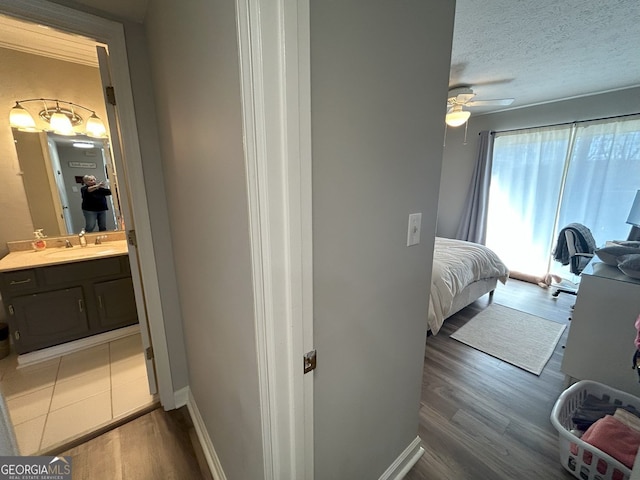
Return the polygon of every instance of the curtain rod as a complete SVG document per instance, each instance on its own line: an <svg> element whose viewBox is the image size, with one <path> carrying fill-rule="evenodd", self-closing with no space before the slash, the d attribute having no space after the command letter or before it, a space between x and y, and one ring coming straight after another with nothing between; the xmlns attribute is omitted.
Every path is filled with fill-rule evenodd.
<svg viewBox="0 0 640 480"><path fill-rule="evenodd" d="M579 120L554 124L537 126L538 127L526 127L514 129L500 130L496 131L492 129L489 134L503 133L507 133L533 129L537 128L541 128L561 126L568 125L598 121L614 119L619 119L634 116L640 115L640 112L634 113L622 115L605 117L598 118L585 120Z"/></svg>

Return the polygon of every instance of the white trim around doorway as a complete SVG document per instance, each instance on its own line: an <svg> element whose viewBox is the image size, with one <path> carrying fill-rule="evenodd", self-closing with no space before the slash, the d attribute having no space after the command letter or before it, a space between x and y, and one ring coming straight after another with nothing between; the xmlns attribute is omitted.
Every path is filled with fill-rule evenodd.
<svg viewBox="0 0 640 480"><path fill-rule="evenodd" d="M309 0L236 0L245 155L249 204L257 356L262 425L265 480L293 479L308 480L313 479L313 373L303 375L303 354L313 346L312 326L311 158L309 44Z"/></svg>

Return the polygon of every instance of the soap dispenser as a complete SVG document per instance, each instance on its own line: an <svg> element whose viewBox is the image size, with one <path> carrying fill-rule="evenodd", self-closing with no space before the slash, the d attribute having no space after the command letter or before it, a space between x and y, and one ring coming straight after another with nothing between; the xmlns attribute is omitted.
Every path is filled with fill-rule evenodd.
<svg viewBox="0 0 640 480"><path fill-rule="evenodd" d="M78 235L79 239L79 242L81 247L86 247L87 245L87 241L85 235L86 233L84 229L82 229Z"/></svg>
<svg viewBox="0 0 640 480"><path fill-rule="evenodd" d="M45 236L43 233L43 229L39 229L34 232L34 239L32 242L32 246L35 252L36 251L40 251L45 249L46 247L46 243Z"/></svg>

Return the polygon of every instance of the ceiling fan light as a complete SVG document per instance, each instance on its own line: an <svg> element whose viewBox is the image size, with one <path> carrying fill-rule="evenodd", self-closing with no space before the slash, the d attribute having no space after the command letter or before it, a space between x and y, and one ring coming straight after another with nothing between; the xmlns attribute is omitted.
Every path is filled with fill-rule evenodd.
<svg viewBox="0 0 640 480"><path fill-rule="evenodd" d="M74 135L75 133L69 117L63 113L58 111L51 115L50 120L50 124L53 131L58 134L63 135Z"/></svg>
<svg viewBox="0 0 640 480"><path fill-rule="evenodd" d="M101 138L106 136L106 128L103 122L98 118L94 112L88 120L87 118L86 127L86 134L91 137Z"/></svg>
<svg viewBox="0 0 640 480"><path fill-rule="evenodd" d="M445 121L448 126L453 127L457 127L462 125L467 122L470 116L470 112L461 109L459 110L455 109L451 112L446 114Z"/></svg>
<svg viewBox="0 0 640 480"><path fill-rule="evenodd" d="M36 131L36 125L34 120L30 113L26 110L16 101L16 105L11 109L10 114L10 126L19 130L24 131Z"/></svg>

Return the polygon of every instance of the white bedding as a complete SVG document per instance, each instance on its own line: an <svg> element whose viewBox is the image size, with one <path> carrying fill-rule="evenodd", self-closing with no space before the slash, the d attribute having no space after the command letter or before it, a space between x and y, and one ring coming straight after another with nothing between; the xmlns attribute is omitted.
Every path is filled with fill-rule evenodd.
<svg viewBox="0 0 640 480"><path fill-rule="evenodd" d="M509 272L507 267L493 251L483 245L457 240L436 237L435 242L431 289L430 296L428 325L434 335L438 332L444 320L449 315L455 297L470 284L476 281L489 278L497 278L504 284L507 280Z"/></svg>

